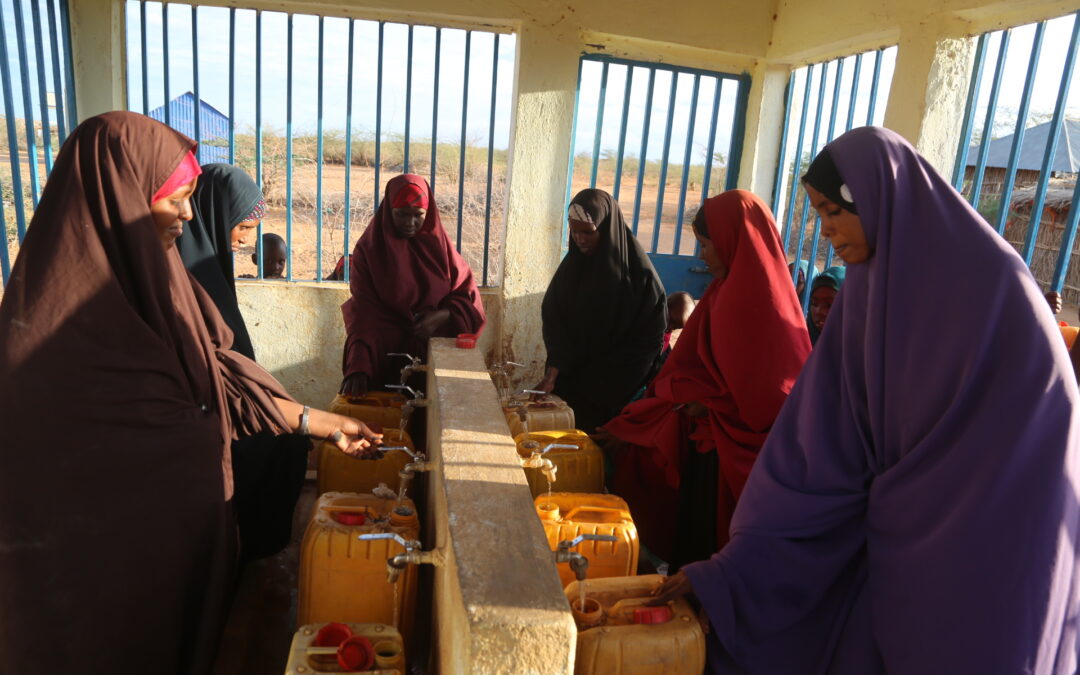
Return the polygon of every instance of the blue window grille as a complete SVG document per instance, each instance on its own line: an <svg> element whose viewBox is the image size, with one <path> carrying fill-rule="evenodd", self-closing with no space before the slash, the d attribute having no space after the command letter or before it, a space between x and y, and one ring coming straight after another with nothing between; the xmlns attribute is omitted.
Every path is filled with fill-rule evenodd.
<svg viewBox="0 0 1080 675"><path fill-rule="evenodd" d="M0 220L4 227L4 245L0 247L0 271L5 285L13 262L58 150L76 121L70 42L68 7L66 0L0 0L0 82L3 92L3 111L6 136L0 140L8 156L7 166L0 166Z"/></svg>
<svg viewBox="0 0 1080 675"><path fill-rule="evenodd" d="M596 187L606 190L618 201L628 222L656 263L657 255L693 256L697 243L690 230L693 214L710 194L735 187L742 148L746 104L750 83L749 76L616 58L587 53L581 57L575 121L567 189L567 202L581 189Z"/></svg>
<svg viewBox="0 0 1080 675"><path fill-rule="evenodd" d="M284 237L288 249L286 279L324 281L351 250L378 207L387 180L402 172L425 174L434 189L443 224L483 286L499 284L502 273L509 127L516 42L514 34L271 11L127 0L128 108L156 117L200 141L202 162L227 161L246 169L264 189L269 209L251 246L236 257L237 272L263 278L261 235L269 231Z"/></svg>
<svg viewBox="0 0 1080 675"><path fill-rule="evenodd" d="M793 282L797 280L800 264L811 261L801 301L807 307L813 275L832 264L833 252L830 246L821 247L820 221L815 212L812 231L807 231L812 209L798 180L816 154L833 138L855 127L882 124L896 56L896 47L889 47L806 66L792 71L785 96L785 114L771 206L781 227L784 249L792 268Z"/></svg>
<svg viewBox="0 0 1080 675"><path fill-rule="evenodd" d="M1080 154L1073 149L1080 146L1080 93L1074 85L1080 31L1080 12L1055 19L987 33L978 38L962 132L952 176L953 184L1004 238L1015 246L1042 285L1063 295L1070 303L1080 302L1080 269L1070 263L1080 252L1075 250L1080 192Z"/></svg>

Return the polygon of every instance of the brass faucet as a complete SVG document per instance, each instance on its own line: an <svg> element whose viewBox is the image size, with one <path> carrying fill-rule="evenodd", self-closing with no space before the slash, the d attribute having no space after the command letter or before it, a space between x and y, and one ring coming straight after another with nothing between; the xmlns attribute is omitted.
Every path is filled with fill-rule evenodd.
<svg viewBox="0 0 1080 675"><path fill-rule="evenodd" d="M428 372L429 366L422 364L421 358L405 353L388 353L387 356L392 356L403 357L409 360L409 363L404 366L400 372L400 385L405 385L409 377L415 372Z"/></svg>
<svg viewBox="0 0 1080 675"><path fill-rule="evenodd" d="M387 560L387 573L388 583L392 584L396 583L402 573L409 564L430 564L440 568L445 562L445 554L442 549L435 549L427 551L421 551L419 541L405 539L396 533L386 532L383 533L371 533L358 535L358 539L368 541L390 539L396 541L406 550L397 554Z"/></svg>
<svg viewBox="0 0 1080 675"><path fill-rule="evenodd" d="M589 562L587 558L578 552L570 550L586 540L612 542L616 542L617 538L612 535L582 534L573 539L560 541L556 551L554 551L556 564L567 562L579 582L586 579Z"/></svg>

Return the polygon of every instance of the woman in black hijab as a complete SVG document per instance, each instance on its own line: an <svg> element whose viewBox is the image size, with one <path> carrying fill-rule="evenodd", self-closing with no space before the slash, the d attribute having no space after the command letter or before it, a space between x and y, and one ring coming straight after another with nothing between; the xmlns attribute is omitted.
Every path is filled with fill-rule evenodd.
<svg viewBox="0 0 1080 675"><path fill-rule="evenodd" d="M263 192L243 170L228 164L204 164L192 201L193 218L188 222L176 243L184 265L209 294L235 336L233 349L255 360L254 350L237 302L233 268L233 254L254 232L265 211ZM286 546L290 538L293 512L303 484L310 442L306 436L260 433L233 441L232 450L235 487L233 506L237 518L241 542L241 560L245 562L275 554Z"/></svg>
<svg viewBox="0 0 1080 675"><path fill-rule="evenodd" d="M610 194L593 188L580 191L569 204L570 243L568 252L551 281L542 303L543 335L547 353L546 372L537 389L558 394L574 409L578 427L590 433L617 415L652 374L661 346L666 324L666 302L664 289L649 259L627 225L617 204Z"/></svg>

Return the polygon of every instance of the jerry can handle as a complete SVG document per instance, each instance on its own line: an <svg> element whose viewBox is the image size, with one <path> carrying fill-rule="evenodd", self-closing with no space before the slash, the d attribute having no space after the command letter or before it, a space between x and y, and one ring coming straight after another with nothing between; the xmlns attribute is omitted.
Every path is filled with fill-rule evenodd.
<svg viewBox="0 0 1080 675"><path fill-rule="evenodd" d="M645 596L641 597L624 598L616 602L609 611L609 615L614 616L620 613L631 610L635 607L645 605L655 599L653 596Z"/></svg>
<svg viewBox="0 0 1080 675"><path fill-rule="evenodd" d="M309 646L305 648L305 654L308 656L336 656L340 647L318 646Z"/></svg>
<svg viewBox="0 0 1080 675"><path fill-rule="evenodd" d="M625 521L631 519L625 508L584 505L578 505L568 511L563 517L564 520L570 520L575 515L581 512L590 512L617 513L621 515Z"/></svg>

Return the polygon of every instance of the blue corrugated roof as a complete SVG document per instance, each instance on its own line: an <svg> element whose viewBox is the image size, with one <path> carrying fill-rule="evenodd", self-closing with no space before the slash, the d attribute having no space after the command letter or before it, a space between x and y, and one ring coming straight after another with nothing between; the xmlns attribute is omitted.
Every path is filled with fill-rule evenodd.
<svg viewBox="0 0 1080 675"><path fill-rule="evenodd" d="M200 103L200 145L198 151L200 163L228 162L228 148L207 145L205 141L220 140L228 140L229 118L203 99ZM169 123L172 128L190 137L195 138L194 109L195 96L189 91L169 101ZM165 106L161 106L150 111L148 116L162 122L166 121Z"/></svg>
<svg viewBox="0 0 1080 675"><path fill-rule="evenodd" d="M1076 173L1080 168L1080 120L1065 119L1051 166L1051 171L1065 173ZM1018 169L1037 171L1041 170L1051 124L1047 122L1025 130L1019 156ZM1007 168L1013 142L1014 133L1004 137L992 140L988 144L986 167ZM975 166L981 145L971 145L968 156L968 166Z"/></svg>

